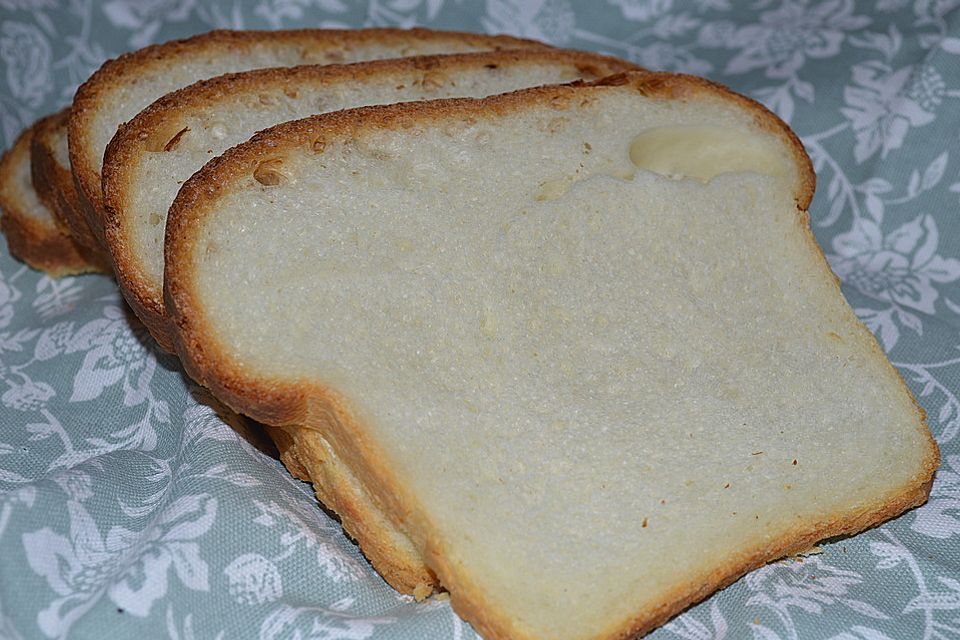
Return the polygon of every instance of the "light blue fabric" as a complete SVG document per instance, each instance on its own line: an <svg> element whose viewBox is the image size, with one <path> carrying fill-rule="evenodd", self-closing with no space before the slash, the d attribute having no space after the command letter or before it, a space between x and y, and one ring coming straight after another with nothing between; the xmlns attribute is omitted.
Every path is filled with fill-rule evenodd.
<svg viewBox="0 0 960 640"><path fill-rule="evenodd" d="M401 25L512 33L625 57L648 67L704 74L766 103L792 124L814 159L820 186L811 209L814 229L858 314L877 335L925 409L944 456L929 504L867 533L824 545L822 554L763 567L675 619L650 637L716 640L722 638L871 640L960 638L960 335L960 0L760 0L749 3L730 0L487 0L370 0L352 3L341 0L149 0L0 0L0 126L6 147L29 122L69 101L75 88L105 59L143 45L216 28ZM414 602L385 586L333 520L317 508L308 486L293 480L278 462L252 447L216 417L170 356L159 354L125 311L112 281L102 275L51 280L11 259L4 249L0 267L0 638L168 637L183 640L222 638L471 638L474 632L442 601Z"/></svg>

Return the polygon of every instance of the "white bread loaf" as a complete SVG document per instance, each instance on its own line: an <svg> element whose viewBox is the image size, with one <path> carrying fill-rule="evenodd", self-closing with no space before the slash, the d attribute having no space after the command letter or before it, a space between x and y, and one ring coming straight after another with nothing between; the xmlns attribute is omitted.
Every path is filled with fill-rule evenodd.
<svg viewBox="0 0 960 640"><path fill-rule="evenodd" d="M509 37L414 29L377 28L356 30L215 31L186 39L146 47L106 62L78 90L74 99L69 126L69 151L72 170L84 206L83 210L91 230L104 248L102 213L101 171L104 151L120 125L134 117L142 109L163 95L202 79L228 73L260 68L344 62L427 54L546 47L541 43Z"/></svg>
<svg viewBox="0 0 960 640"><path fill-rule="evenodd" d="M869 332L848 307L808 227L814 176L801 144L785 125L761 106L706 81L671 74L631 73L589 85L543 87L480 100L451 100L366 108L324 115L273 127L207 164L185 184L170 211L166 234L165 296L176 327L176 349L189 374L237 410L323 445L323 454L405 537L450 594L454 608L487 638L619 638L646 631L749 570L828 537L860 531L925 501L939 456L920 410Z"/></svg>
<svg viewBox="0 0 960 640"><path fill-rule="evenodd" d="M129 304L163 348L172 349L162 297L163 239L167 212L182 183L210 159L267 127L319 113L366 105L449 97L479 97L531 86L561 83L579 79L592 80L636 67L624 61L588 53L554 49L524 50L382 60L348 65L327 65L259 70L223 76L198 83L164 96L119 129L106 151L103 170L106 239L116 270L118 283Z"/></svg>

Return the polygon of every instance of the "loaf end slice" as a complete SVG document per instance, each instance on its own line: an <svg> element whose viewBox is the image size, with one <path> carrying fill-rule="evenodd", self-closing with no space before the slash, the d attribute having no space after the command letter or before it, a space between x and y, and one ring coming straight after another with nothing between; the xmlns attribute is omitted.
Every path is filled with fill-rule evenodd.
<svg viewBox="0 0 960 640"><path fill-rule="evenodd" d="M373 104L463 96L485 96L530 86L596 79L637 67L627 62L586 52L550 49L525 50L443 55L372 61L347 65L325 65L257 70L209 79L164 96L119 129L106 151L103 172L106 240L124 297L163 348L173 349L162 297L163 241L167 211L182 184L207 161L269 126L319 113Z"/></svg>
<svg viewBox="0 0 960 640"><path fill-rule="evenodd" d="M426 54L545 47L542 43L511 37L421 29L372 28L356 30L315 29L264 31L218 31L147 47L106 62L77 90L72 107L69 126L69 150L72 169L88 225L104 248L101 168L105 149L120 125L134 117L139 111L161 96L201 79L250 69L315 64L340 63Z"/></svg>
<svg viewBox="0 0 960 640"><path fill-rule="evenodd" d="M34 187L31 176L31 143L35 128L31 126L18 137L14 144L0 159L0 207L2 211L0 227L6 237L9 250L12 255L32 267L55 277L101 271L102 266L92 254L74 242L70 234L58 225L50 209L42 203Z"/></svg>
<svg viewBox="0 0 960 640"><path fill-rule="evenodd" d="M628 73L596 84L536 88L479 100L450 100L357 109L276 126L212 161L186 183L171 208L166 235L165 299L176 325L175 345L188 372L226 402L266 423L316 432L450 592L455 609L488 638L617 638L647 631L751 569L832 536L857 532L925 501L939 454L916 402L871 335L848 307L808 227L814 176L801 144L785 125L759 105L709 82L671 74Z"/></svg>

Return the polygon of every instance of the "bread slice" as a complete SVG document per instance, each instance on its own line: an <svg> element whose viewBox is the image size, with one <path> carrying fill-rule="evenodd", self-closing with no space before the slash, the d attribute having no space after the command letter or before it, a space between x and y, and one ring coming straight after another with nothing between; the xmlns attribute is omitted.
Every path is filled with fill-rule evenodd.
<svg viewBox="0 0 960 640"><path fill-rule="evenodd" d="M72 169L84 206L84 214L95 236L103 247L101 172L104 150L119 126L162 95L202 79L227 73L259 68L356 61L426 54L543 47L548 45L510 37L413 29L375 28L359 30L215 31L190 38L147 47L108 61L79 88L75 96L69 124L69 150Z"/></svg>
<svg viewBox="0 0 960 640"><path fill-rule="evenodd" d="M0 207L2 211L0 226L6 238L10 253L30 266L56 277L101 270L99 264L62 229L58 226L50 210L40 200L31 180L31 143L36 125L24 130L14 144L0 159Z"/></svg>
<svg viewBox="0 0 960 640"><path fill-rule="evenodd" d="M103 170L106 240L116 269L118 282L127 301L164 349L173 349L162 299L163 243L166 214L181 185L209 159L250 138L256 132L279 123L319 113L372 104L460 96L484 96L532 86L598 78L637 67L627 62L594 54L565 50L541 49L392 59L346 65L324 65L250 71L203 81L162 97L119 129L106 151Z"/></svg>
<svg viewBox="0 0 960 640"><path fill-rule="evenodd" d="M30 158L32 183L40 200L53 215L54 221L62 232L70 236L90 263L91 271L110 273L109 259L100 249L85 220L70 170L67 135L69 112L68 108L37 121L30 147Z"/></svg>
<svg viewBox="0 0 960 640"><path fill-rule="evenodd" d="M939 456L919 407L870 334L846 303L808 226L814 174L800 143L784 124L760 105L706 81L672 74L630 73L593 84L534 88L500 96L370 107L313 117L268 129L207 164L184 185L170 211L166 233L165 298L176 327L175 346L188 373L242 413L316 437L414 547L450 594L455 610L488 638L618 638L645 632L754 567L832 536L860 531L925 501Z"/></svg>

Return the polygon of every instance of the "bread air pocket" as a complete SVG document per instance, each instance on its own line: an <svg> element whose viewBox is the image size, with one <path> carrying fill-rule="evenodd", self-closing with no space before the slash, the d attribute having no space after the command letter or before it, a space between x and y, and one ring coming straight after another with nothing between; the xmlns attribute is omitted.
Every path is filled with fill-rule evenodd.
<svg viewBox="0 0 960 640"><path fill-rule="evenodd" d="M713 125L674 125L653 128L641 132L631 140L629 152L631 162L638 168L676 179L690 178L706 182L721 174L748 172L782 178L789 177L791 170L791 159L785 156L774 140L758 135L746 129L734 129Z"/></svg>

